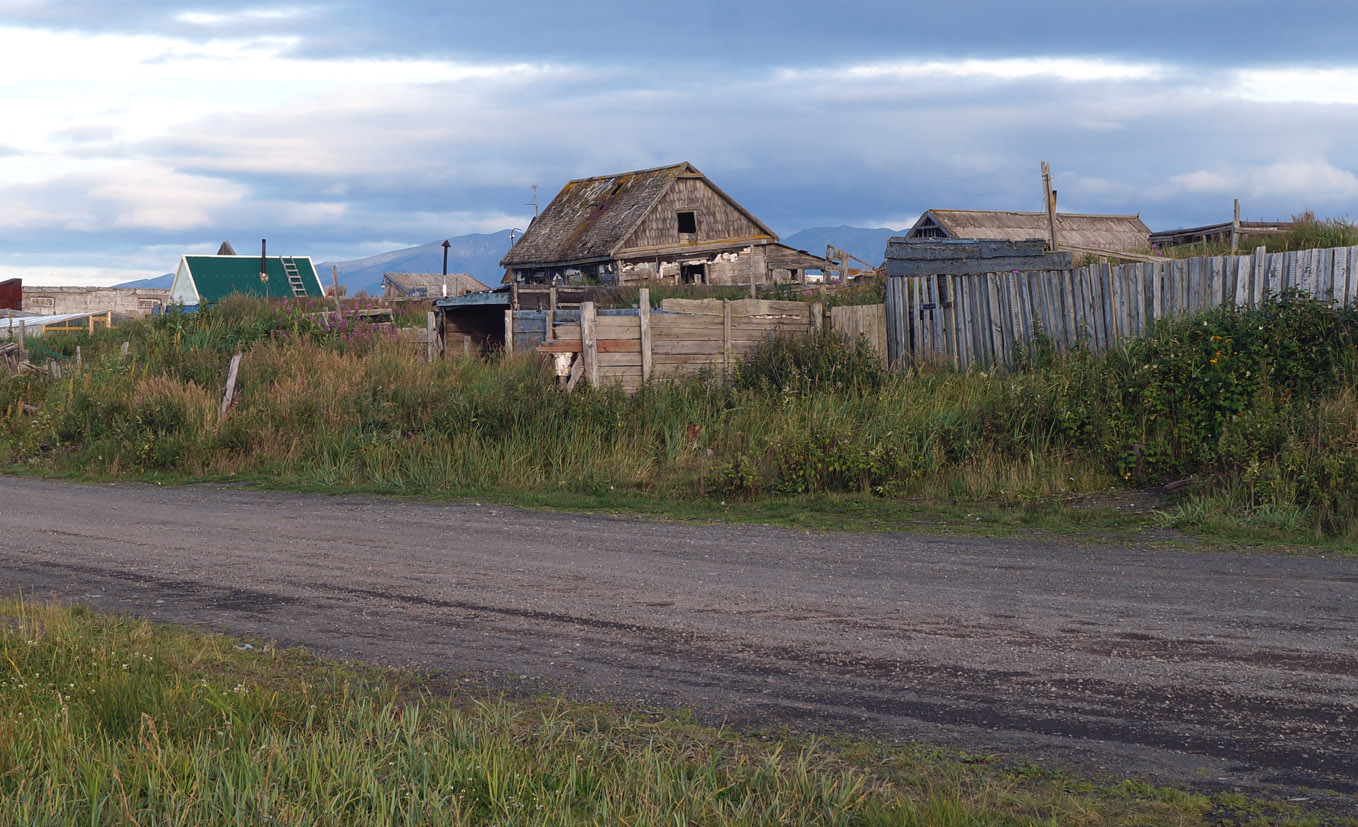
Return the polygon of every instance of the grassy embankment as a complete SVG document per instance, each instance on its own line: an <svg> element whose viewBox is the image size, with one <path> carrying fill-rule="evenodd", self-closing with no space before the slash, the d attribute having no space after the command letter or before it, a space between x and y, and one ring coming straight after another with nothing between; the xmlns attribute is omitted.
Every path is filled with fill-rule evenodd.
<svg viewBox="0 0 1358 827"><path fill-rule="evenodd" d="M323 661L299 651L280 651L260 641L250 650L236 640L61 607L0 603L0 823L29 825L110 824L709 824L1078 825L1323 824L1327 818L1284 803L1158 788L1132 781L1092 782L1049 770L914 745L742 735L642 713L544 700L496 698L407 672Z"/></svg>
<svg viewBox="0 0 1358 827"><path fill-rule="evenodd" d="M1293 227L1285 233L1258 235L1242 232L1236 255L1250 254L1258 247L1266 247L1269 252L1278 252L1358 246L1358 224L1342 218L1319 218L1310 210L1292 216ZM1229 238L1203 243L1188 244L1165 248L1148 248L1139 252L1172 258L1190 258L1200 256L1220 256L1232 254Z"/></svg>
<svg viewBox="0 0 1358 827"><path fill-rule="evenodd" d="M1101 356L1052 354L1040 341L1025 365L1013 372L885 371L864 348L833 338L769 342L721 383L706 377L650 385L632 399L609 389L566 393L541 379L532 356L486 362L449 359L426 364L379 328L352 324L329 330L295 307L239 300L193 316L170 315L111 331L43 338L40 350L68 357L81 345L85 364L55 380L32 374L0 382L0 468L73 477L242 480L309 489L496 498L537 506L601 508L823 527L907 528L918 525L988 531L1027 526L1098 533L1171 525L1237 540L1355 547L1358 524L1358 314L1292 298L1261 311L1222 310L1158 327L1154 336ZM1198 481L1154 518L1080 507L1082 497L1191 478ZM225 419L217 416L227 362L236 350L244 351L237 404Z"/></svg>

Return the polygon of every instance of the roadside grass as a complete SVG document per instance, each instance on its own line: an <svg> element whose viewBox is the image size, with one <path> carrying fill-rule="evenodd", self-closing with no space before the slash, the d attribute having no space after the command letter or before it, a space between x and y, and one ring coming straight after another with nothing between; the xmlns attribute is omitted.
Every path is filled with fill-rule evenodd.
<svg viewBox="0 0 1358 827"><path fill-rule="evenodd" d="M302 651L95 613L78 606L3 601L0 612L0 823L33 825L102 824L662 824L1125 825L1273 824L1312 825L1338 822L1338 817L1275 801L1152 786L1133 779L1087 779L1047 768L909 743L734 732L696 724L685 716L576 703L556 698L495 694L412 672L320 659Z"/></svg>
<svg viewBox="0 0 1358 827"><path fill-rule="evenodd" d="M570 504L689 518L768 521L808 528L1001 532L1029 529L1124 536L1167 529L1210 540L1358 550L1358 309L1335 309L1291 295L1263 310L1222 309L1157 327L1153 335L1102 355L1055 352L1041 339L1016 371L886 370L865 345L831 336L768 340L724 377L707 374L649 384L630 399L615 388L563 391L542 377L529 354L487 361L452 358L425 363L380 325L319 323L302 308L237 299L202 314L162 317L117 330L44 338L43 347L60 356L83 349L84 365L55 380L31 374L0 381L0 469L92 479L238 480L276 487L443 497L482 497L528 505ZM1100 499L1190 478L1190 495L1165 502L1156 516L1096 506ZM235 406L226 418L217 412L227 364L237 351L244 353Z"/></svg>

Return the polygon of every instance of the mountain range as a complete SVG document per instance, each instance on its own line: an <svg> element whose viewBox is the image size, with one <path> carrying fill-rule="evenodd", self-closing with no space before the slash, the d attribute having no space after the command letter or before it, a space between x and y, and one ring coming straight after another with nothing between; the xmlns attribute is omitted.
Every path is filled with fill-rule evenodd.
<svg viewBox="0 0 1358 827"><path fill-rule="evenodd" d="M362 290L373 296L381 293L382 274L390 272L441 273L443 265L442 240L349 261L315 263L323 284L329 285L332 267L336 268L339 282L352 297ZM782 238L784 244L822 256L828 243L864 260L876 264L882 260L888 238L905 232L900 230L840 226L808 228ZM510 248L510 229L494 233L467 235L449 238L448 272L467 273L488 286L500 285L503 272L498 263ZM169 288L173 281L173 273L160 276L123 283L118 287Z"/></svg>

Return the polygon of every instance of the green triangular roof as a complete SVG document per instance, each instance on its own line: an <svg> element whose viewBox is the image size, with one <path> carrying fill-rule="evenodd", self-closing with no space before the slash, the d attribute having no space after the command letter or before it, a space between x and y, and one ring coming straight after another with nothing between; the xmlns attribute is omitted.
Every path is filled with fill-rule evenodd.
<svg viewBox="0 0 1358 827"><path fill-rule="evenodd" d="M284 271L282 257L272 256L266 258L265 271L268 277L267 281L260 278L260 256L185 255L182 259L171 292L171 300L189 304L213 304L233 293L266 298L291 298L295 295ZM295 264L305 286L307 297L324 297L325 293L310 257L289 257Z"/></svg>

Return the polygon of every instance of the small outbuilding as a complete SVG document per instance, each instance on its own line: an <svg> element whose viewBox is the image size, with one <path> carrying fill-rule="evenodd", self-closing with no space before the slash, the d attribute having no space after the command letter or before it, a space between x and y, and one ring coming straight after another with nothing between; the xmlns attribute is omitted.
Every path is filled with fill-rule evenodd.
<svg viewBox="0 0 1358 827"><path fill-rule="evenodd" d="M387 298L431 298L454 297L489 290L488 286L466 273L435 274L419 273L384 273L382 282L383 296Z"/></svg>
<svg viewBox="0 0 1358 827"><path fill-rule="evenodd" d="M35 337L57 332L87 332L93 334L96 330L119 327L133 320L135 316L109 311L93 313L75 313L38 315L25 313L11 316L0 316L0 339L17 339Z"/></svg>
<svg viewBox="0 0 1358 827"><path fill-rule="evenodd" d="M632 284L649 281L717 285L804 281L807 270L824 270L826 259L781 244L773 231L688 162L669 166L569 181L534 221L501 262L506 271L504 282L524 284Z"/></svg>
<svg viewBox="0 0 1358 827"><path fill-rule="evenodd" d="M191 308L214 304L233 293L264 298L324 297L325 293L310 257L297 256L186 255L181 258L170 292L170 301Z"/></svg>
<svg viewBox="0 0 1358 827"><path fill-rule="evenodd" d="M166 288L137 288L82 286L28 286L23 288L23 305L25 309L50 315L77 313L101 313L106 310L133 316L150 316L159 311L167 303L170 290Z"/></svg>
<svg viewBox="0 0 1358 827"><path fill-rule="evenodd" d="M905 241L932 240L992 240L1021 241L1049 238L1049 218L1047 212L996 211L929 209L922 215L904 237ZM1149 247L1150 230L1137 215L1108 215L1055 213L1057 236L1062 248L1108 251L1143 251Z"/></svg>

